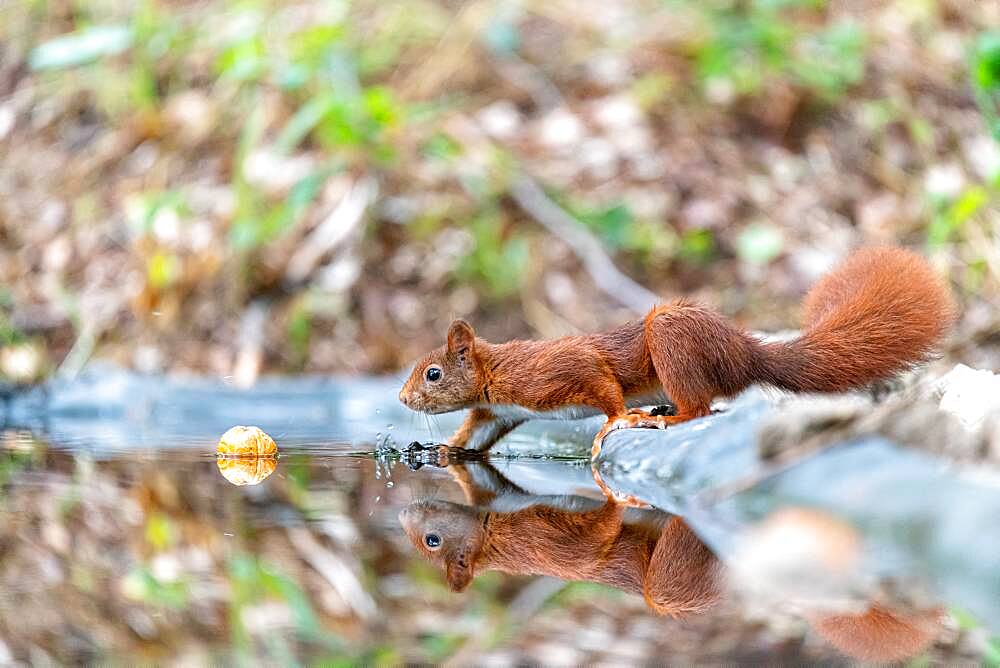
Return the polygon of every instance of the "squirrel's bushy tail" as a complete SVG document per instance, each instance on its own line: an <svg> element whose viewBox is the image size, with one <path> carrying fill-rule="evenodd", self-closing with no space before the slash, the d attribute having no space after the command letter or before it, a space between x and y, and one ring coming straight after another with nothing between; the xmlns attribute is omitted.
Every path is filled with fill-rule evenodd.
<svg viewBox="0 0 1000 668"><path fill-rule="evenodd" d="M876 605L872 605L864 614L847 614L826 616L810 615L812 624L820 636L851 657L865 662L882 663L902 661L912 657L924 650L939 636L944 627L942 611L932 610L906 614L894 612Z"/></svg>
<svg viewBox="0 0 1000 668"><path fill-rule="evenodd" d="M798 392L837 392L860 387L896 374L928 359L954 321L954 307L949 290L924 258L910 251L893 247L877 247L858 250L815 285L804 300L804 333L792 342L765 344L764 372L771 385Z"/></svg>

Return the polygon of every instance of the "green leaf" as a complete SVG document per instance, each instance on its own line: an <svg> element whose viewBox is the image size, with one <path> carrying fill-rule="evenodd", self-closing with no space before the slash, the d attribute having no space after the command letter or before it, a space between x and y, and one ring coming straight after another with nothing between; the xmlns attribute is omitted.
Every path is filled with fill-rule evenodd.
<svg viewBox="0 0 1000 668"><path fill-rule="evenodd" d="M299 108L284 127L276 140L275 145L279 153L286 154L290 152L302 142L305 138L331 110L335 101L333 96L329 94L316 96L312 98Z"/></svg>
<svg viewBox="0 0 1000 668"><path fill-rule="evenodd" d="M967 188L949 210L949 216L954 227L958 227L970 219L989 202L989 196L986 190L978 186Z"/></svg>
<svg viewBox="0 0 1000 668"><path fill-rule="evenodd" d="M985 90L991 90L1000 88L1000 32L988 32L980 35L977 40L974 50L974 81L977 86Z"/></svg>
<svg viewBox="0 0 1000 668"><path fill-rule="evenodd" d="M845 89L860 82L863 78L865 69L864 50L865 39L863 31L856 23L844 21L836 24L802 41L803 54L791 62L791 70L802 83L829 98L842 94Z"/></svg>
<svg viewBox="0 0 1000 668"><path fill-rule="evenodd" d="M259 567L259 576L263 585L269 592L278 596L283 599L291 609L296 628L299 632L307 636L321 636L321 628L308 597L298 584L282 573L262 563Z"/></svg>
<svg viewBox="0 0 1000 668"><path fill-rule="evenodd" d="M295 225L315 199L326 180L335 169L327 168L318 170L300 180L294 185L286 198L281 204L268 208L262 212L256 209L235 219L230 230L230 241L239 250L250 250L275 240Z"/></svg>
<svg viewBox="0 0 1000 668"><path fill-rule="evenodd" d="M122 588L126 596L135 600L154 606L171 608L178 610L183 609L187 606L189 599L188 586L183 581L173 582L162 582L155 578L151 571L146 566L139 566L130 571L125 577L122 583Z"/></svg>
<svg viewBox="0 0 1000 668"><path fill-rule="evenodd" d="M319 69L334 50L342 48L342 44L345 33L344 26L337 24L322 24L310 27L295 34L291 42L294 60L305 65L314 71Z"/></svg>
<svg viewBox="0 0 1000 668"><path fill-rule="evenodd" d="M422 145L421 150L424 155L446 161L461 154L461 146L458 142L448 135L442 132L436 132Z"/></svg>
<svg viewBox="0 0 1000 668"><path fill-rule="evenodd" d="M976 213L989 203L990 197L988 191L980 186L974 186L966 189L951 205L940 205L928 227L927 239L929 247L938 247L950 241Z"/></svg>
<svg viewBox="0 0 1000 668"><path fill-rule="evenodd" d="M975 93L976 100L987 124L995 138L1000 142L1000 31L985 32L980 35L973 50L970 76Z"/></svg>
<svg viewBox="0 0 1000 668"><path fill-rule="evenodd" d="M150 257L147 263L147 281L154 289L161 290L170 286L177 278L180 272L180 263L174 254L162 253L157 253Z"/></svg>
<svg viewBox="0 0 1000 668"><path fill-rule="evenodd" d="M396 123L400 116L400 106L388 88L378 86L365 89L363 95L363 105L368 117L379 129L390 126Z"/></svg>
<svg viewBox="0 0 1000 668"><path fill-rule="evenodd" d="M470 253L462 260L457 272L459 279L474 280L484 285L492 298L500 300L517 293L523 283L530 256L527 240L520 236L512 236L505 239L501 238L502 228L502 220L493 212L485 212L471 222L470 227L475 243Z"/></svg>
<svg viewBox="0 0 1000 668"><path fill-rule="evenodd" d="M161 513L155 513L150 515L147 521L145 534L147 542L157 551L162 551L168 549L175 543L176 535L173 525L168 517Z"/></svg>
<svg viewBox="0 0 1000 668"><path fill-rule="evenodd" d="M263 40L257 36L236 43L224 50L216 62L216 66L222 78L245 82L258 80L264 72L266 65Z"/></svg>
<svg viewBox="0 0 1000 668"><path fill-rule="evenodd" d="M585 212L579 216L586 224L597 232L603 239L616 248L624 248L629 246L629 242L632 235L635 219L627 204L619 203L602 210Z"/></svg>
<svg viewBox="0 0 1000 668"><path fill-rule="evenodd" d="M52 39L36 47L29 55L29 66L34 70L58 69L72 67L95 61L101 58L122 53L132 46L133 35L130 27L123 25L105 25L87 28Z"/></svg>
<svg viewBox="0 0 1000 668"><path fill-rule="evenodd" d="M748 263L758 265L766 265L776 258L782 252L784 241L781 229L773 225L762 223L753 223L744 229L737 238L737 253L742 260Z"/></svg>
<svg viewBox="0 0 1000 668"><path fill-rule="evenodd" d="M679 254L682 259L700 264L704 264L711 260L715 252L715 242L713 233L707 229L697 229L685 232L681 238Z"/></svg>
<svg viewBox="0 0 1000 668"><path fill-rule="evenodd" d="M777 11L792 8L803 8L818 9L823 8L826 4L826 0L754 0L754 7L766 11Z"/></svg>
<svg viewBox="0 0 1000 668"><path fill-rule="evenodd" d="M983 658L984 664L990 668L1000 668L1000 637L994 637L988 641L986 647Z"/></svg>

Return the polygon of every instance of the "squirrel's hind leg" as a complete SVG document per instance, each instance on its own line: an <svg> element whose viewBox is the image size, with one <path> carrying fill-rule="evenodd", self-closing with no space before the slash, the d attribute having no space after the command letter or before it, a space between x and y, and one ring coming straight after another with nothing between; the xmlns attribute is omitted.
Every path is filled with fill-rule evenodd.
<svg viewBox="0 0 1000 668"><path fill-rule="evenodd" d="M710 403L716 396L733 394L749 384L747 369L752 368L752 350L746 336L734 328L719 315L701 306L683 300L655 308L647 315L644 326L645 343L658 379L676 409L676 415L656 415L640 410L630 410L624 415L611 416L594 439L591 458L596 458L607 435L616 430L631 428L664 428L710 414Z"/></svg>
<svg viewBox="0 0 1000 668"><path fill-rule="evenodd" d="M644 579L643 593L648 606L658 614L679 617L704 612L716 604L722 596L719 559L712 552L679 517L673 517L664 527L654 549Z"/></svg>
<svg viewBox="0 0 1000 668"><path fill-rule="evenodd" d="M711 402L715 397L735 394L750 383L750 371L753 367L754 350L748 337L729 323L720 315L702 306L681 300L673 303L655 308L647 315L644 326L645 342L656 374L665 392L676 408L676 415L667 417L666 424L673 424L709 415Z"/></svg>
<svg viewBox="0 0 1000 668"><path fill-rule="evenodd" d="M597 457L603 446L604 439L611 433L618 430L634 428L663 429L671 425L686 421L691 418L679 416L654 415L648 412L632 408L626 415L608 419L602 428L594 438L591 455L592 459Z"/></svg>

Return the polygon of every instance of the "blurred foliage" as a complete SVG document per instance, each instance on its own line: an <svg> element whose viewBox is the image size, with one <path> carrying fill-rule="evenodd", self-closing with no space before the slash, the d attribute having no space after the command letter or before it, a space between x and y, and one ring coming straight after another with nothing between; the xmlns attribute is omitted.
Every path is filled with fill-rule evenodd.
<svg viewBox="0 0 1000 668"><path fill-rule="evenodd" d="M971 614L963 609L953 606L949 611L950 615L956 620L959 629L963 631L986 631L981 623ZM983 660L983 665L989 668L996 668L1000 667L1000 635L986 639Z"/></svg>
<svg viewBox="0 0 1000 668"><path fill-rule="evenodd" d="M338 644L336 640L322 629L308 597L298 584L273 565L261 562L256 556L241 554L235 556L229 563L230 582L233 589L230 617L235 647L246 648L249 643L249 635L244 626L242 615L245 608L252 603L256 603L269 597L274 597L288 604L298 633L310 640Z"/></svg>
<svg viewBox="0 0 1000 668"><path fill-rule="evenodd" d="M422 0L336 2L253 0L203 2L61 3L38 0L3 6L0 34L14 68L12 105L0 108L0 142L67 163L65 180L36 174L41 190L13 186L0 213L0 226L26 230L24 216L50 201L66 224L0 236L12 241L0 292L0 346L40 336L58 360L80 336L93 336L97 355L109 348L129 364L139 340L157 349L163 364L229 372L223 359L236 359L241 316L252 301L274 305L263 337L262 369L296 372L394 370L438 339L437 321L457 315L494 322L490 336L529 336L551 329L529 305L543 293L549 271L570 278L570 287L545 293L546 309L575 331L608 326L621 317L569 252L551 252L553 240L506 195L514 171L530 172L636 279L665 296L700 289L756 320L756 280L762 293L778 288L763 326L788 325L808 275L798 257L805 248L841 255L847 246L876 241L922 243L970 300L997 281L990 241L996 237L1000 172L989 149L970 143L980 133L962 113L975 108L989 132L1000 138L1000 35L972 5L949 13L937 3L889 0L861 8L820 0L675 0L622 4L611 19L564 3L482 1L455 9ZM362 177L378 184L378 197L350 231L318 230ZM113 314L91 323L90 292L115 292ZM941 167L955 168L958 185L936 191L923 178ZM87 287L102 271L122 278L113 287ZM887 195L899 199L892 214L870 204ZM803 225L803 213L828 222ZM16 130L3 130L8 107ZM18 252L42 247L42 259ZM192 352L191 340L214 343ZM580 301L597 305L580 314Z"/></svg>
<svg viewBox="0 0 1000 668"><path fill-rule="evenodd" d="M751 322L787 326L803 286L801 249L840 253L845 245L873 241L924 244L969 302L995 299L996 244L1000 230L1000 165L989 173L989 146L964 144L986 132L1000 141L1000 32L983 21L979 3L905 2L835 3L824 0L665 0L608 5L544 2L435 3L422 0L139 2L30 2L0 3L0 167L0 185L0 349L28 352L43 342L66 353L104 305L94 295L126 295L103 321L110 354L130 364L144 347L158 347L164 365L229 375L240 341L240 317L252 299L274 304L263 326L264 367L293 372L394 370L440 338L440 322L455 315L498 321L497 335L531 337L551 324L515 314L526 294L535 299L549 270L572 277L575 298L547 305L569 327L582 330L616 323L623 314L596 292L576 261L549 252L554 241L505 195L514 166L532 173L632 274L666 296L701 288ZM486 627L484 646L498 645L525 627L506 608L512 593L495 574L478 578L464 600L451 596L438 571L417 558L400 564L389 539L368 534L358 550L368 578L390 574L378 604L389 614L415 601L447 616L432 632L419 631L415 616L356 642L336 633L310 597L310 571L287 549L265 557L227 543L212 591L221 591L226 628L242 662L294 663L297 641L313 646L322 666L445 661ZM124 596L157 619L193 620L201 591L193 579L163 577L154 559L196 544L189 522L175 509L153 507L125 530L131 546L108 551L119 571L105 578L82 549L66 557L67 582L85 592ZM316 257L317 268L298 283L284 280L288 265L337 206L346 182L373 174L381 195L347 242ZM311 506L332 496L358 518L336 515L334 526L366 526L365 490L314 490L319 482L345 473L290 457L268 485L307 520L318 519ZM85 464L69 478L52 471L60 521L70 528L118 519L103 506L114 484L88 494ZM591 614L624 607L633 599L603 587L576 582L547 598L548 611L589 606ZM212 535L220 534L218 488L184 471L169 482L202 516ZM290 611L292 632L263 638L248 625L257 606L277 603ZM45 448L0 453L0 490L37 463ZM944 188L930 187L926 175L944 165L960 175ZM638 110L624 122L603 119L623 98ZM34 570L46 540L39 534L26 546ZM758 280L774 275L756 300L742 274ZM866 217L863 212L888 194L890 212ZM413 636L422 644L404 657L393 643ZM984 659L1000 667L1000 639L992 639ZM279 543L282 526L259 530ZM75 626L98 637L102 630L83 622ZM141 295L130 293L133 271L141 283ZM955 613L965 630L979 627ZM260 510L258 496L240 503ZM649 207L649 193L667 195ZM75 632L57 635L69 647Z"/></svg>
<svg viewBox="0 0 1000 668"><path fill-rule="evenodd" d="M982 33L978 38L973 51L971 70L971 78L981 110L991 127L995 138L1000 142L1000 32L996 31Z"/></svg>
<svg viewBox="0 0 1000 668"><path fill-rule="evenodd" d="M122 584L123 590L126 596L154 607L164 607L179 610L185 609L190 603L190 594L187 584L182 581L163 581L157 578L148 568L140 566L130 571L126 576Z"/></svg>
<svg viewBox="0 0 1000 668"><path fill-rule="evenodd" d="M742 95L759 93L770 79L780 78L815 94L826 101L834 101L863 78L865 65L864 34L860 26L853 22L840 22L815 28L793 16L804 10L822 10L826 0L751 0L747 2L715 2L693 3L701 11L707 34L706 39L695 47L699 75L706 86L723 85ZM682 0L673 0L683 7L693 4Z"/></svg>
<svg viewBox="0 0 1000 668"><path fill-rule="evenodd" d="M23 339L23 334L11 323L9 314L12 303L11 297L9 291L4 289L0 288L0 346L18 343Z"/></svg>
<svg viewBox="0 0 1000 668"><path fill-rule="evenodd" d="M4 501L0 532L5 551L4 586L9 595L0 605L5 647L13 659L60 664L130 664L173 660L196 665L313 665L332 666L464 663L633 663L648 657L672 656L682 662L745 663L747 644L754 646L753 657L770 656L809 663L844 660L830 648L803 639L806 624L789 624L787 610L771 618L765 609L747 620L732 601L696 617L677 619L652 614L642 596L594 583L481 573L461 596L449 590L440 568L418 554L401 533L396 517L400 509L425 492L446 499L462 493L444 469L384 468L370 456L322 455L296 451L281 458L281 472L256 487L234 487L219 475L214 462L181 449L95 456L89 445L75 451L48 444L27 432L5 432L0 460L0 488ZM962 610L950 610L962 633L946 633L915 666L995 659L997 639L974 645L962 638L989 638L980 624ZM374 614L363 615L350 603L361 589L375 602ZM573 648L578 661L559 661L552 648ZM307 549L293 535L312 535Z"/></svg>
<svg viewBox="0 0 1000 668"><path fill-rule="evenodd" d="M496 211L484 211L468 223L474 244L472 251L467 255L457 269L457 278L461 281L471 281L482 286L490 297L500 299L517 294L522 285L529 260L529 247L527 239L521 233L509 234L504 231L505 223Z"/></svg>

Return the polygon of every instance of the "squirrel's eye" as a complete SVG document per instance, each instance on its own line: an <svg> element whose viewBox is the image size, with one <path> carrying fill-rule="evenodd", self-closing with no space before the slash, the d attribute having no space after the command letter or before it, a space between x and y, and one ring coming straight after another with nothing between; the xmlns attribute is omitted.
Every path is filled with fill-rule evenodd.
<svg viewBox="0 0 1000 668"><path fill-rule="evenodd" d="M425 375L428 381L434 382L440 380L442 376L442 370L438 367L432 366L427 369Z"/></svg>
<svg viewBox="0 0 1000 668"><path fill-rule="evenodd" d="M428 534L424 537L424 541L428 548L435 549L441 546L441 539L439 535L435 534Z"/></svg>

